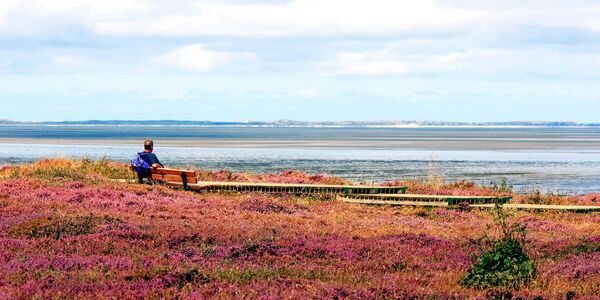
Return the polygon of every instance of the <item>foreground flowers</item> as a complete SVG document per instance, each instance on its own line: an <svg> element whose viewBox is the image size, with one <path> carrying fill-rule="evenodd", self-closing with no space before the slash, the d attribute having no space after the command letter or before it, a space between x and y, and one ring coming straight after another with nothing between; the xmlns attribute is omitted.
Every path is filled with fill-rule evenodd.
<svg viewBox="0 0 600 300"><path fill-rule="evenodd" d="M494 292L462 288L459 283L469 267L472 257L486 240L481 239L492 218L484 211L359 206L330 201L257 194L197 194L171 190L163 187L119 184L87 177L73 181L69 176L26 178L15 176L0 181L0 298L60 297L109 298L238 297L330 298L335 297L362 298L485 297ZM563 298L569 293L579 296L600 297L600 213L583 214L550 212L538 213L519 212L513 217L528 228L527 252L536 262L539 271L536 280L520 290L510 292L513 296L555 298ZM491 236L498 233L486 230Z"/></svg>

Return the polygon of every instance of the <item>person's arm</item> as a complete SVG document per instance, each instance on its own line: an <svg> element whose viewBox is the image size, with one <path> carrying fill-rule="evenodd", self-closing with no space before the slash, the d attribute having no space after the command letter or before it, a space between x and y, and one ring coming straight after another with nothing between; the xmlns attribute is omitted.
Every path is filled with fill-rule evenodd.
<svg viewBox="0 0 600 300"><path fill-rule="evenodd" d="M157 164L162 168L164 168L164 166L159 160L158 158L154 153L155 163L152 165Z"/></svg>

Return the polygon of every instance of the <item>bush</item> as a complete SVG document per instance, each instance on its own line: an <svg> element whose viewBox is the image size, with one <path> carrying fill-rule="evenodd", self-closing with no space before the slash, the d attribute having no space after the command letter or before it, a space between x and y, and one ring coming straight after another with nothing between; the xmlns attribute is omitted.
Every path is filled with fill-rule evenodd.
<svg viewBox="0 0 600 300"><path fill-rule="evenodd" d="M536 271L535 265L524 251L519 242L513 239L505 239L497 242L494 246L493 250L483 254L478 263L471 267L462 281L463 285L468 287L483 288L500 287L517 288L530 281L535 277Z"/></svg>
<svg viewBox="0 0 600 300"><path fill-rule="evenodd" d="M460 283L464 286L481 289L500 287L509 288L518 288L534 279L537 273L535 264L524 251L524 244L526 232L525 227L517 223L510 225L507 222L508 214L504 212L501 206L497 205L495 211L495 219L497 226L502 230L502 236L499 240L491 241L492 248L484 251L480 257L475 259L476 263L470 267L465 276Z"/></svg>

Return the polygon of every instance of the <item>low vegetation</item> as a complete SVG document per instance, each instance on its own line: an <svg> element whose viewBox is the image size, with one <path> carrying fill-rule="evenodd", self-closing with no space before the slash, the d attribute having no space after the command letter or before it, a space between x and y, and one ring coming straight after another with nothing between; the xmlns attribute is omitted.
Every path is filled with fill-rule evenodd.
<svg viewBox="0 0 600 300"><path fill-rule="evenodd" d="M487 210L364 206L331 201L319 201L287 195L220 193L199 194L173 190L165 187L110 182L107 178L130 176L124 165L112 162L52 160L19 167L3 168L0 172L0 299L127 298L325 298L414 298L519 298L527 299L600 298L600 213L536 212L497 212L495 216ZM413 192L464 194L495 194L499 188L477 186L468 182L447 183L434 187L418 181L400 181L392 184L404 183ZM338 179L288 172L277 175L226 175L222 172L206 172L206 178L259 178L276 181L344 182ZM594 195L565 197L541 195L543 201L561 202L576 199L577 203L599 203ZM515 195L526 201L528 195Z"/></svg>
<svg viewBox="0 0 600 300"><path fill-rule="evenodd" d="M494 220L501 233L499 240L488 240L489 249L485 249L479 257L475 257L475 263L470 267L462 281L463 286L483 289L491 289L500 288L517 289L531 282L535 277L537 272L535 264L525 251L526 227L518 223L510 224L508 222L509 215L502 207L497 205L494 210Z"/></svg>
<svg viewBox="0 0 600 300"><path fill-rule="evenodd" d="M44 159L29 165L13 166L5 166L0 169L0 179L31 177L56 181L57 179L61 182L66 180L75 181L96 182L101 180L123 178L132 178L132 173L128 169L126 164L105 159L98 160L84 159L79 160L59 159Z"/></svg>

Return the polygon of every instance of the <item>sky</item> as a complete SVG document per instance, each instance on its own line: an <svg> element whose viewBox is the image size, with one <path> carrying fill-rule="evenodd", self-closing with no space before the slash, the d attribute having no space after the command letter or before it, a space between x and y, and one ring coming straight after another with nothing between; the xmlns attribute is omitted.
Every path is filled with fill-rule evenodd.
<svg viewBox="0 0 600 300"><path fill-rule="evenodd" d="M106 119L160 119L228 121L271 121L283 119L322 121L428 120L477 122L522 120L600 122L600 1L456 0L442 1L362 0L201 0L0 0L0 119L39 121Z"/></svg>

